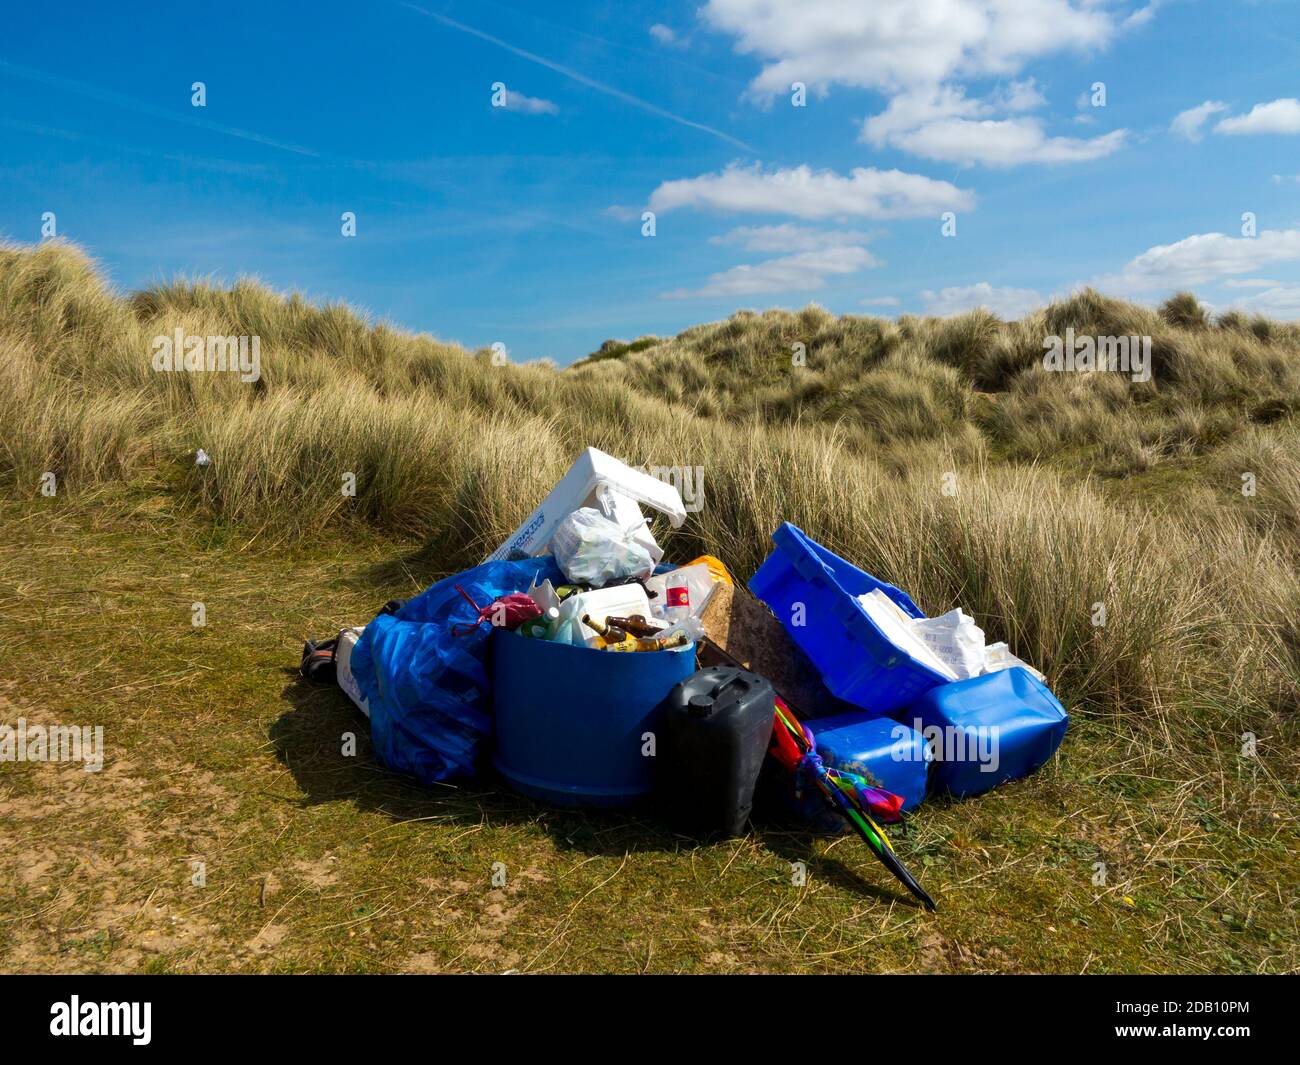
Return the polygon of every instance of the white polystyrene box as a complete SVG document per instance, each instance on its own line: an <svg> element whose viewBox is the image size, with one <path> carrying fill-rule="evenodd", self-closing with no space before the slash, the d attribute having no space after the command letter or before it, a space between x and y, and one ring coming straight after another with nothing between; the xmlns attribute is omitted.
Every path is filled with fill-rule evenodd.
<svg viewBox="0 0 1300 1065"><path fill-rule="evenodd" d="M626 529L633 530L646 525L638 503L665 514L675 529L684 523L686 514L680 494L675 486L629 466L596 448L587 448L524 523L484 561L503 560L516 550L528 556L544 554L559 523L570 514L583 507L613 510L608 515ZM655 562L663 556L646 528L641 539L652 552ZM605 508L600 507L603 487L613 490L604 497Z"/></svg>

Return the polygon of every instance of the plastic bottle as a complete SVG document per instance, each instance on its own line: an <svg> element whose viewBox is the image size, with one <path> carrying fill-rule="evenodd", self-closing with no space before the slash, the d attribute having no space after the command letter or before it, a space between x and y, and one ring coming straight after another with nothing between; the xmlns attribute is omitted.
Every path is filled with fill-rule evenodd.
<svg viewBox="0 0 1300 1065"><path fill-rule="evenodd" d="M690 586L684 582L680 584L669 584L665 591L664 617L670 624L679 622L690 616L692 612L690 602Z"/></svg>
<svg viewBox="0 0 1300 1065"><path fill-rule="evenodd" d="M692 615L679 622L665 628L656 634L658 639L663 640L683 638L685 642L698 642L705 637L704 625L700 617Z"/></svg>
<svg viewBox="0 0 1300 1065"><path fill-rule="evenodd" d="M651 577L644 583L648 592L658 592L658 597L652 597L651 607L654 616L673 623L702 612L714 588L714 583L707 564L694 564Z"/></svg>
<svg viewBox="0 0 1300 1065"><path fill-rule="evenodd" d="M528 637L542 639L551 639L554 629L559 617L559 610L555 607L549 607L541 616L529 620L520 625L517 630L521 634Z"/></svg>

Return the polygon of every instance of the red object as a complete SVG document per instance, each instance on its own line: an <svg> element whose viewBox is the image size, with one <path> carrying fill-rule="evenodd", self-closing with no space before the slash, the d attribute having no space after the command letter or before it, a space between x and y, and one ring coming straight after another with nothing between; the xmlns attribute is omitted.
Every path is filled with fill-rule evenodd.
<svg viewBox="0 0 1300 1065"><path fill-rule="evenodd" d="M904 799L900 796L870 785L862 785L855 789L860 799L872 815L885 823L899 823L903 822L902 806Z"/></svg>
<svg viewBox="0 0 1300 1065"><path fill-rule="evenodd" d="M472 632L486 622L498 627L514 629L524 622L541 615L541 609L531 597L524 593L510 593L500 597L485 607L480 607L459 584L456 589L479 614L478 620L472 624L465 625L459 624L452 627L453 635L462 636Z"/></svg>
<svg viewBox="0 0 1300 1065"><path fill-rule="evenodd" d="M670 587L666 589L666 605L669 607L687 607L690 605L689 600L689 592L688 588L684 586L678 587Z"/></svg>
<svg viewBox="0 0 1300 1065"><path fill-rule="evenodd" d="M798 767L804 753L795 738L774 713L773 722L774 726L769 752L779 764L788 770L793 771ZM786 713L787 717L791 717L789 709L778 699L777 704Z"/></svg>

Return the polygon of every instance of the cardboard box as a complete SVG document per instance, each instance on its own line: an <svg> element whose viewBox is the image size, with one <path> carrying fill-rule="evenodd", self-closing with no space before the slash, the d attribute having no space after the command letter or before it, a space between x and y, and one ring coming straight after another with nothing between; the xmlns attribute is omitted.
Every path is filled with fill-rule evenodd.
<svg viewBox="0 0 1300 1065"><path fill-rule="evenodd" d="M846 706L825 688L816 669L785 631L780 622L764 604L742 587L718 583L701 616L705 636L697 651L702 666L725 664L739 665L767 679L798 717L814 718L842 712Z"/></svg>

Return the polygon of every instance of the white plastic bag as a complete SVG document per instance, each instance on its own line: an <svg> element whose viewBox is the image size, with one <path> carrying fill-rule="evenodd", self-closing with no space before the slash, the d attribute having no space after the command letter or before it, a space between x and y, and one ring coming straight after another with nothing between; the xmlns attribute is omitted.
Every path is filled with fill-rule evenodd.
<svg viewBox="0 0 1300 1065"><path fill-rule="evenodd" d="M1011 654L1005 641L987 645L984 631L959 608L935 618L911 618L878 589L857 598L869 616L894 645L910 654L913 658L952 680L963 680L1015 666L1022 666L1041 681L1046 678L1038 670Z"/></svg>
<svg viewBox="0 0 1300 1065"><path fill-rule="evenodd" d="M654 566L663 558L663 551L659 546L636 500L620 491L614 486L602 483L595 491L596 509L623 529L627 540L638 544L646 550Z"/></svg>
<svg viewBox="0 0 1300 1065"><path fill-rule="evenodd" d="M984 673L990 673L1020 665L1040 681L1046 681L1045 675L1021 659L1010 653L1008 646L1005 642L998 642L987 646L985 652Z"/></svg>
<svg viewBox="0 0 1300 1065"><path fill-rule="evenodd" d="M972 618L958 607L938 617L911 620L911 627L937 657L961 680L977 676L984 672L985 652L985 634Z"/></svg>
<svg viewBox="0 0 1300 1065"><path fill-rule="evenodd" d="M629 577L647 578L653 570L653 561L645 546L636 538L636 532L625 529L593 508L581 508L567 516L556 528L550 546L559 567L569 581L602 587L611 581Z"/></svg>

